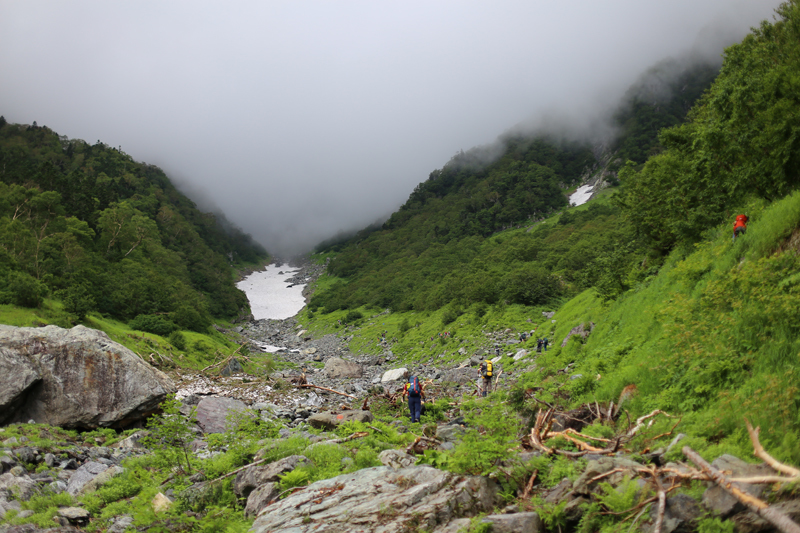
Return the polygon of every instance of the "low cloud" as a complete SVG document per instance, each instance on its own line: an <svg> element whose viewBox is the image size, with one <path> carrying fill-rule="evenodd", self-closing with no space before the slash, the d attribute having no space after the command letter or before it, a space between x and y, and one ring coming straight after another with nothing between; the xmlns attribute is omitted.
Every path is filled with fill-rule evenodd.
<svg viewBox="0 0 800 533"><path fill-rule="evenodd" d="M119 146L136 159L161 166L202 207L219 210L275 253L286 256L306 250L339 232L358 229L386 216L404 202L415 186L462 149L488 144L513 126L573 130L605 127L604 115L646 69L662 59L693 54L715 61L724 46L740 39L778 6L775 0L682 0L656 4L638 1L549 3L512 1L484 2L321 2L145 2L129 3L28 1L0 3L0 111L9 121L45 125L66 136Z"/></svg>

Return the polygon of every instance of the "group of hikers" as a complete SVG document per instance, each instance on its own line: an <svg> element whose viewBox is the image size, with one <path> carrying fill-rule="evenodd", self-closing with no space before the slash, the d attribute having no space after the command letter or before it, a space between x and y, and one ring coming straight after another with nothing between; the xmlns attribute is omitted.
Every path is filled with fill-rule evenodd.
<svg viewBox="0 0 800 533"><path fill-rule="evenodd" d="M425 399L424 386L420 381L418 376L412 375L407 370L404 375L406 382L403 389L403 400L407 400L412 423L419 423L421 418L423 403ZM482 385L480 389L481 396L486 397L492 386L492 379L494 376L492 360L487 359L481 363L479 371L482 379Z"/></svg>
<svg viewBox="0 0 800 533"><path fill-rule="evenodd" d="M403 391L403 399L407 399L412 423L419 423L422 412L422 408L425 397L423 384L419 380L418 376L413 376L407 371L405 375L406 381ZM493 363L490 359L486 359L479 367L481 382L480 393L484 398L491 391L494 374ZM746 233L746 226L749 220L747 215L741 214L736 217L733 227L733 240L735 241L738 236ZM550 340L546 337L536 339L536 348L537 352L547 351ZM519 338L522 343L526 342L528 338L528 332L521 332ZM495 344L494 349L496 356L500 355L501 348L499 344ZM439 333L439 337L448 337L450 332ZM381 337L385 340L385 331Z"/></svg>

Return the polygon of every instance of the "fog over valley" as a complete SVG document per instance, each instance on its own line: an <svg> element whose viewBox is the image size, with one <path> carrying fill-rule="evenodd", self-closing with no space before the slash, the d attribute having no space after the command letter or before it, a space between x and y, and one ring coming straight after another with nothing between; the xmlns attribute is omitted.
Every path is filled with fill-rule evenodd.
<svg viewBox="0 0 800 533"><path fill-rule="evenodd" d="M279 257L307 251L322 240L378 222L402 205L417 184L459 151L490 143L508 129L556 130L567 135L613 136L607 121L610 111L645 70L668 57L718 61L724 46L739 40L778 6L778 0L682 0L654 3L629 0L558 3L509 1L419 2L176 2L24 1L0 0L0 113L10 122L45 125L65 136L119 147L135 159L160 166L184 192L206 210L218 210Z"/></svg>

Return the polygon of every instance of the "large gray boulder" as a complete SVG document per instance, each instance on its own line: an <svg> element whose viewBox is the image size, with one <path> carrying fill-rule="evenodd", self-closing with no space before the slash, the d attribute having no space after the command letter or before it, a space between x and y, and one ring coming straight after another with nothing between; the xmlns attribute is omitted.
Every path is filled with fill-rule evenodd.
<svg viewBox="0 0 800 533"><path fill-rule="evenodd" d="M268 483L273 483L279 481L280 475L306 465L310 462L305 456L299 455L292 455L271 463L252 466L244 469L237 474L233 483L234 493L241 498L247 498L253 490Z"/></svg>
<svg viewBox="0 0 800 533"><path fill-rule="evenodd" d="M346 422L355 421L366 423L370 423L374 420L374 416L370 411L364 410L344 410L340 411L329 411L312 415L307 420L312 427L319 429L332 430L337 426Z"/></svg>
<svg viewBox="0 0 800 533"><path fill-rule="evenodd" d="M11 417L24 401L26 392L34 385L40 382L42 378L35 363L23 355L17 350L6 348L0 339L0 423Z"/></svg>
<svg viewBox="0 0 800 533"><path fill-rule="evenodd" d="M295 533L371 532L378 533L430 530L458 518L492 510L496 502L498 486L488 478L473 476L461 476L426 466L417 466L398 469L385 466L366 469L317 482L271 505L254 523L251 532L266 533L276 531L291 531Z"/></svg>
<svg viewBox="0 0 800 533"><path fill-rule="evenodd" d="M363 372L361 366L354 362L345 360L337 357L334 357L327 360L325 364L324 371L329 378L357 378L361 377Z"/></svg>
<svg viewBox="0 0 800 533"><path fill-rule="evenodd" d="M204 433L222 433L229 429L232 429L232 423L230 417L236 416L236 413L244 413L247 409L247 405L236 399L224 397L205 397L198 403L196 411L196 419L198 424Z"/></svg>
<svg viewBox="0 0 800 533"><path fill-rule="evenodd" d="M385 371L381 378L381 383L385 383L393 381L399 381L404 379L406 372L408 372L407 368L399 368Z"/></svg>
<svg viewBox="0 0 800 533"><path fill-rule="evenodd" d="M176 388L169 378L123 346L113 341L103 332L78 325L69 330L53 326L38 328L22 328L0 325L0 423L26 422L32 419L38 422L70 428L123 427L152 414L168 394L175 392Z"/></svg>

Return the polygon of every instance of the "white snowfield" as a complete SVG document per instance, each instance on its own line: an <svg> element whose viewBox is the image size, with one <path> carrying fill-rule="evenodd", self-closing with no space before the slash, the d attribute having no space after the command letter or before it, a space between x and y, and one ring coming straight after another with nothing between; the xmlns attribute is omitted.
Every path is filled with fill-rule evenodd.
<svg viewBox="0 0 800 533"><path fill-rule="evenodd" d="M278 267L270 264L262 271L254 273L237 283L237 287L245 292L250 303L252 314L256 320L267 319L284 319L294 316L306 305L302 292L306 284L300 284L290 287L286 280L292 277L299 270L288 268L284 266Z"/></svg>
<svg viewBox="0 0 800 533"><path fill-rule="evenodd" d="M590 198L592 194L593 188L591 185L585 185L578 188L569 198L569 202L571 206L579 206L587 202Z"/></svg>

